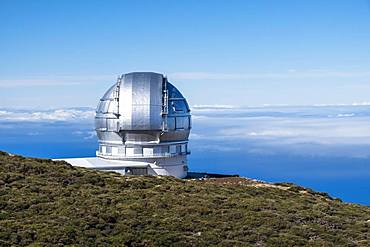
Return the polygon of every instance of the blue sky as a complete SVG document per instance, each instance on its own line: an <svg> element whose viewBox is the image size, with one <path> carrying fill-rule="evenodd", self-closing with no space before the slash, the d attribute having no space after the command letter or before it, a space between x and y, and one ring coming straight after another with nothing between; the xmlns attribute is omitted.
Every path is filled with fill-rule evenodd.
<svg viewBox="0 0 370 247"><path fill-rule="evenodd" d="M307 105L314 104L347 104L370 101L370 4L368 0L288 1L241 1L71 1L54 1L38 0L32 1L0 0L0 107L23 107L38 108L88 106L95 106L98 99L115 80L118 74L133 71L154 71L166 73L171 81L185 93L191 105L232 105L241 106L271 104Z"/></svg>

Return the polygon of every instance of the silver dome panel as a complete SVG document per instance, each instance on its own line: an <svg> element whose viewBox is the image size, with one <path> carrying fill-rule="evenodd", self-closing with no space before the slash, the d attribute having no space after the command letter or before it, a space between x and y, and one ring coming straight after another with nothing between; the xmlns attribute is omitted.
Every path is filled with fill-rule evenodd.
<svg viewBox="0 0 370 247"><path fill-rule="evenodd" d="M163 103L162 95L164 79L162 75L154 73L130 73L123 76L119 90L119 107L118 111L120 119L120 129L129 130L162 130L162 107Z"/></svg>

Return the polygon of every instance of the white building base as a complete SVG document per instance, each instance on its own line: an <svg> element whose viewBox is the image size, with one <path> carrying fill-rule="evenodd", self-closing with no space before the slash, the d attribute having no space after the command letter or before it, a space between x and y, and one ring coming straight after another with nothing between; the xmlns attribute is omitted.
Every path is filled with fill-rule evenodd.
<svg viewBox="0 0 370 247"><path fill-rule="evenodd" d="M113 160L96 157L89 157L85 158L78 158L56 159L54 160L62 160L74 166L95 169L105 171L112 171L120 173L124 175L149 175L172 176L178 178L185 178L187 175L187 165L183 162L183 158L181 157L166 158L166 159L154 161L149 159L140 161L117 160Z"/></svg>

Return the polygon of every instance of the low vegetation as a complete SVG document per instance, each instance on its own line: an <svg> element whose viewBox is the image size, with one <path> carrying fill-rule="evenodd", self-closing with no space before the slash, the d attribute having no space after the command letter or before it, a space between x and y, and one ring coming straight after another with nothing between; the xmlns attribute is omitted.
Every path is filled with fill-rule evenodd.
<svg viewBox="0 0 370 247"><path fill-rule="evenodd" d="M73 167L64 162L13 156L0 152L0 246L62 246L66 245L81 246L370 246L370 207L344 203L327 195L288 183L270 184L242 178L231 178L196 180L182 180L169 177L137 176L128 176Z"/></svg>

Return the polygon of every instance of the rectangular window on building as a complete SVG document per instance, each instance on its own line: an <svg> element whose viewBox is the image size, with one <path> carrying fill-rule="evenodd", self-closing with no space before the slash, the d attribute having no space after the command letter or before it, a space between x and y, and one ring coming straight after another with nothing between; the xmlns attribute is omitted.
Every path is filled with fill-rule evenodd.
<svg viewBox="0 0 370 247"><path fill-rule="evenodd" d="M190 118L188 117L176 117L176 129L189 129L190 127Z"/></svg>
<svg viewBox="0 0 370 247"><path fill-rule="evenodd" d="M134 149L132 148L126 148L126 156L133 156L134 154Z"/></svg>
<svg viewBox="0 0 370 247"><path fill-rule="evenodd" d="M106 152L107 154L111 154L112 152L112 147L110 146L106 146Z"/></svg>
<svg viewBox="0 0 370 247"><path fill-rule="evenodd" d="M185 118L183 117L176 117L176 129L184 129L185 126L184 121Z"/></svg>
<svg viewBox="0 0 370 247"><path fill-rule="evenodd" d="M184 112L187 108L184 101L182 100L175 100L177 101L173 101L172 104L173 110L176 112Z"/></svg>
<svg viewBox="0 0 370 247"><path fill-rule="evenodd" d="M143 155L146 156L153 156L153 148L143 148Z"/></svg>
<svg viewBox="0 0 370 247"><path fill-rule="evenodd" d="M124 155L125 153L125 147L121 146L119 146L119 151L118 149L119 154L120 154Z"/></svg>
<svg viewBox="0 0 370 247"><path fill-rule="evenodd" d="M95 121L96 128L99 130L106 130L107 128L106 119L102 118L96 118Z"/></svg>
<svg viewBox="0 0 370 247"><path fill-rule="evenodd" d="M134 155L142 155L143 154L143 150L142 147L134 147Z"/></svg>
<svg viewBox="0 0 370 247"><path fill-rule="evenodd" d="M116 119L107 119L107 124L106 124L108 132L109 131L118 131L119 129L119 124Z"/></svg>
<svg viewBox="0 0 370 247"><path fill-rule="evenodd" d="M161 150L162 148L162 153L165 154L166 154L170 153L169 148L169 146L162 146Z"/></svg>
<svg viewBox="0 0 370 247"><path fill-rule="evenodd" d="M162 154L162 150L163 150L162 147L158 146L154 147L153 148L153 154L156 155L161 155ZM168 149L167 147L167 152L168 154ZM163 152L163 153L167 153L166 152Z"/></svg>
<svg viewBox="0 0 370 247"><path fill-rule="evenodd" d="M176 145L170 145L170 153L172 154L176 154Z"/></svg>
<svg viewBox="0 0 370 247"><path fill-rule="evenodd" d="M176 126L175 125L175 118L173 117L168 117L167 122L167 128L170 130L174 130Z"/></svg>
<svg viewBox="0 0 370 247"><path fill-rule="evenodd" d="M112 149L112 155L118 155L118 147L113 146Z"/></svg>

